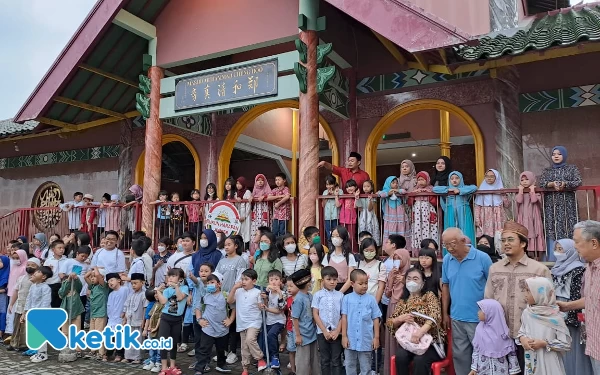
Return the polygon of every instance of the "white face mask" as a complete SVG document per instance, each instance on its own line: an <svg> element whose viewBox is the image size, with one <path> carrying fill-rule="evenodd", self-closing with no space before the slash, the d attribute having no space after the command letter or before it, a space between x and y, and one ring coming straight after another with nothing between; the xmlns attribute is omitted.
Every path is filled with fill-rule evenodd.
<svg viewBox="0 0 600 375"><path fill-rule="evenodd" d="M21 264L21 263L20 259L12 259L10 260L11 266L20 266Z"/></svg>
<svg viewBox="0 0 600 375"><path fill-rule="evenodd" d="M422 285L414 281L410 281L406 283L406 288L412 293L416 293L422 290Z"/></svg>
<svg viewBox="0 0 600 375"><path fill-rule="evenodd" d="M332 243L335 247L338 247L342 246L343 242L343 240L342 239L338 237L335 237L331 239Z"/></svg>
<svg viewBox="0 0 600 375"><path fill-rule="evenodd" d="M311 261L313 264L317 264L319 263L319 259L318 255L314 254L311 254L309 257Z"/></svg>
<svg viewBox="0 0 600 375"><path fill-rule="evenodd" d="M208 245L208 240L206 239L201 239L199 242L199 243L202 248L206 248Z"/></svg>
<svg viewBox="0 0 600 375"><path fill-rule="evenodd" d="M164 246L158 246L158 251L160 252L164 252L166 249L166 247Z"/></svg>
<svg viewBox="0 0 600 375"><path fill-rule="evenodd" d="M554 253L554 257L555 256L557 261L561 261L565 260L567 256L566 257L566 253Z"/></svg>
<svg viewBox="0 0 600 375"><path fill-rule="evenodd" d="M287 253L291 254L296 252L296 244L287 244L289 245L285 245L285 247L284 247Z"/></svg>

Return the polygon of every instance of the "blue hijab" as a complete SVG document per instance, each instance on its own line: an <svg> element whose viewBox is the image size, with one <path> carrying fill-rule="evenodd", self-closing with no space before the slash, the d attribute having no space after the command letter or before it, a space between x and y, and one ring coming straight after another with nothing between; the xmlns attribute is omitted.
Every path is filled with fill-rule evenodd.
<svg viewBox="0 0 600 375"><path fill-rule="evenodd" d="M202 230L208 241L208 246L203 248L199 246L197 251L193 254L192 258L192 262L194 270L194 274L197 278L199 275L199 269L202 264L207 263L211 264L215 269L219 261L222 257L222 253L217 249L217 239L216 235L214 231L210 229Z"/></svg>
<svg viewBox="0 0 600 375"><path fill-rule="evenodd" d="M561 153L563 157L562 162L558 163L553 163L552 167L555 168L559 168L565 165L566 165L566 163L568 155L567 149L563 146L556 146L552 149L552 153L556 150L557 150Z"/></svg>
<svg viewBox="0 0 600 375"><path fill-rule="evenodd" d="M389 191L392 189L391 186L392 181L398 178L395 176L389 176L386 180L382 189L382 192L389 194ZM387 203L391 209L395 209L397 207L398 203L401 203L399 197L395 197L399 199L392 199L388 195L387 199Z"/></svg>
<svg viewBox="0 0 600 375"><path fill-rule="evenodd" d="M7 256L0 256L0 260L2 261L3 266L4 267L0 269L0 287L5 287L8 283L10 271L10 258Z"/></svg>
<svg viewBox="0 0 600 375"><path fill-rule="evenodd" d="M461 188L465 187L464 181L462 173L461 173L457 171L454 171L449 174L448 182L448 186L450 189L455 188ZM452 185L450 180L453 175L455 175L459 177L460 181L458 185L456 186Z"/></svg>

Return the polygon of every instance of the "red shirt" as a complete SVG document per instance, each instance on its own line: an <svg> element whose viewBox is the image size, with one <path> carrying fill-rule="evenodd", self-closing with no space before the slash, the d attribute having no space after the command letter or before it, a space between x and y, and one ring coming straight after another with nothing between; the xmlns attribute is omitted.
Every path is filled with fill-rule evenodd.
<svg viewBox="0 0 600 375"><path fill-rule="evenodd" d="M351 169L343 167L333 166L332 171L333 173L341 178L341 187L345 190L345 185L347 181L351 179L355 180L358 186L359 190L362 190L363 183L368 180L370 180L369 174L359 168L358 171L354 172Z"/></svg>

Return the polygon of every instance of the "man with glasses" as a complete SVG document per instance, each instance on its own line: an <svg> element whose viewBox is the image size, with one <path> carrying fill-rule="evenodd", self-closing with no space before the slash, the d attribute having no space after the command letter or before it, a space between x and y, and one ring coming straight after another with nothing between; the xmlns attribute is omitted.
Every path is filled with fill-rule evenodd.
<svg viewBox="0 0 600 375"><path fill-rule="evenodd" d="M525 280L534 277L545 277L552 281L550 270L541 263L529 258L526 253L528 244L528 231L526 227L513 221L505 222L501 238L505 258L493 264L491 268L485 289L485 298L497 300L502 305L511 337L516 339L521 325L521 315L527 305L526 292L527 288ZM517 345L517 354L522 373L524 368L524 355L523 346Z"/></svg>
<svg viewBox="0 0 600 375"><path fill-rule="evenodd" d="M442 270L442 316L444 329L449 329L451 319L452 331L452 340L453 360L456 374L468 374L471 370L471 363L473 348L472 343L479 320L477 302L483 299L484 290L488 276L488 272L492 262L488 255L478 250L467 242L467 238L459 228L447 228L442 235L442 245L448 252L443 259ZM451 310L449 315L450 300L451 302Z"/></svg>
<svg viewBox="0 0 600 375"><path fill-rule="evenodd" d="M105 247L98 250L94 255L91 263L91 267L97 267L104 270L102 274L125 272L127 270L124 253L117 248L119 237L118 233L115 231L105 231Z"/></svg>

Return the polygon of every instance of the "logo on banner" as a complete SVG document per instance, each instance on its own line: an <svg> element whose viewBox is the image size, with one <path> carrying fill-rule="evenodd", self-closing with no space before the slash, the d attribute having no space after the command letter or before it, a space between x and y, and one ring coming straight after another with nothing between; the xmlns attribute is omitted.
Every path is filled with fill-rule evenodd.
<svg viewBox="0 0 600 375"><path fill-rule="evenodd" d="M238 210L236 208L232 203L225 201L221 201L212 205L212 206L209 210L205 223L208 228L216 232L221 232L228 236L238 234L241 228L241 224Z"/></svg>

